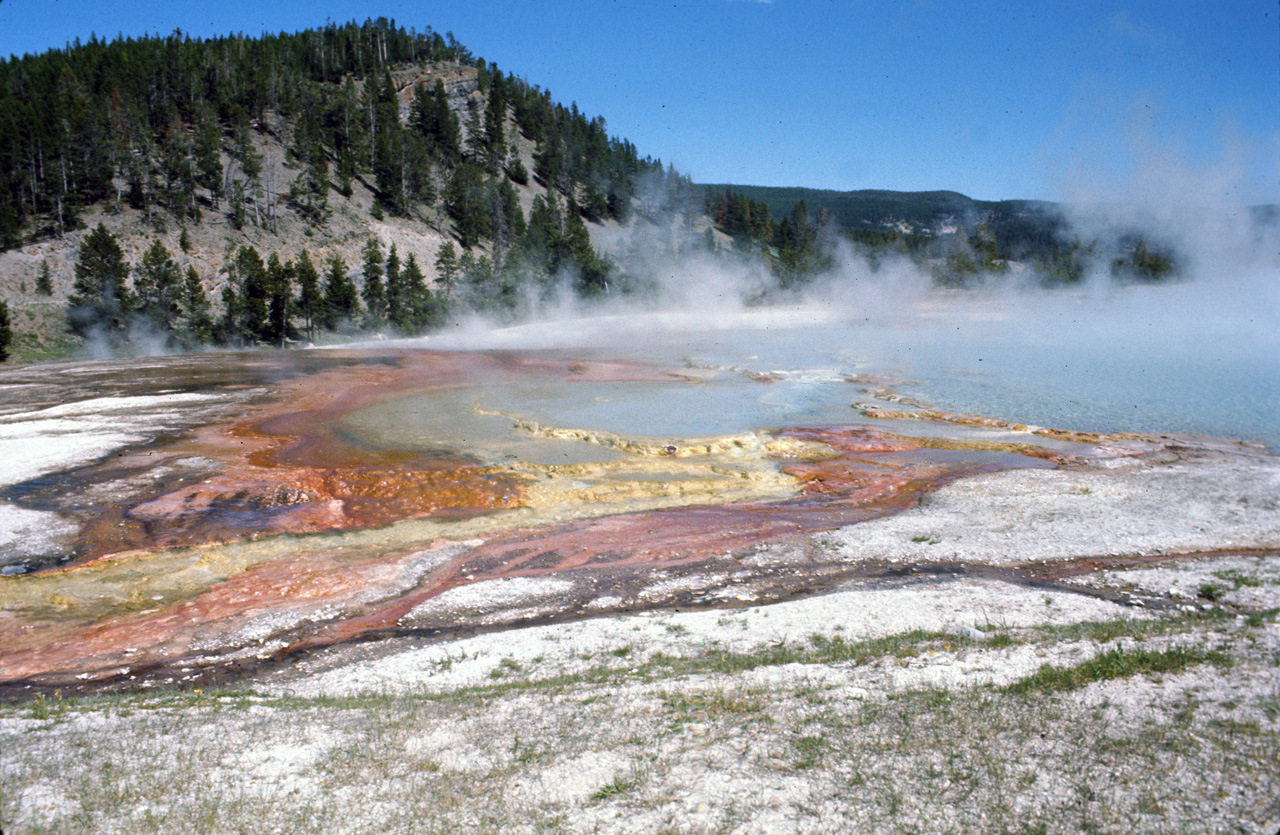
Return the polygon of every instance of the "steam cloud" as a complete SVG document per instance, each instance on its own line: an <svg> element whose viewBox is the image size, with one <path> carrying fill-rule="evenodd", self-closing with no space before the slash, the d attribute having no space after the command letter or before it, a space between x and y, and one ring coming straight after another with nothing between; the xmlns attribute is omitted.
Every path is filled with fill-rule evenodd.
<svg viewBox="0 0 1280 835"><path fill-rule="evenodd" d="M763 259L736 253L725 239L714 255L698 244L706 236L677 205L639 218L597 240L641 291L583 302L564 292L519 326L492 328L493 323L472 321L425 343L453 347L550 347L598 344L626 347L650 340L676 341L685 335L739 329L756 332L755 340L777 340L780 328L807 329L814 354L839 350L918 377L1001 381L965 387L950 405L1031 422L1044 419L1075 428L1167 430L1246 437L1280 446L1280 220L1243 202L1252 155L1237 144L1214 163L1198 168L1166 148L1139 147L1140 161L1124 179L1074 177L1078 187L1062 205L1072 235L1097 244L1081 284L1050 290L1029 265L966 290L938 289L928 271L905 257L871 262L847 242L833 241L834 266L795 293L766 292L773 280ZM1109 269L1121 235L1139 236L1174 251L1182 269L1176 280L1147 284L1117 282Z"/></svg>

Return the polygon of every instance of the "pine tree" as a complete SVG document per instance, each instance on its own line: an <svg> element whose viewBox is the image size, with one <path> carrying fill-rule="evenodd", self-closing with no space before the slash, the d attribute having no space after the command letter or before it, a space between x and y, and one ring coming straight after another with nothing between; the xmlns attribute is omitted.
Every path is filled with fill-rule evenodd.
<svg viewBox="0 0 1280 835"><path fill-rule="evenodd" d="M461 131L458 118L450 106L442 80L437 79L433 92L436 103L436 123L435 128L437 141L442 157L448 165L454 163L461 157Z"/></svg>
<svg viewBox="0 0 1280 835"><path fill-rule="evenodd" d="M107 337L109 341L117 342L124 339L135 301L125 282L129 270L120 247L114 236L100 223L82 242L76 267L72 295L68 298L67 321L73 332L82 337L99 334Z"/></svg>
<svg viewBox="0 0 1280 835"><path fill-rule="evenodd" d="M463 247L469 249L481 241L493 237L493 221L487 196L489 184L485 182L483 169L468 160L456 168L446 187L445 196L446 209L454 220L459 240Z"/></svg>
<svg viewBox="0 0 1280 835"><path fill-rule="evenodd" d="M526 234L527 225L515 190L509 181L503 180L495 186L491 181L489 190L490 212L493 220L495 248L505 248L511 246L512 242Z"/></svg>
<svg viewBox="0 0 1280 835"><path fill-rule="evenodd" d="M458 269L458 262L457 253L451 241L447 241L439 247L434 265L437 275L437 283L442 289L446 300L449 298L456 284Z"/></svg>
<svg viewBox="0 0 1280 835"><path fill-rule="evenodd" d="M494 76L490 85L484 123L484 155L486 168L490 174L497 174L504 160L506 146L505 133L506 101L500 72Z"/></svg>
<svg viewBox="0 0 1280 835"><path fill-rule="evenodd" d="M199 109L197 118L193 148L196 170L196 184L207 190L211 202L215 210L219 208L219 201L223 193L223 167L221 161L221 132L216 115L208 105Z"/></svg>
<svg viewBox="0 0 1280 835"><path fill-rule="evenodd" d="M228 199L229 221L232 228L238 231L242 230L247 218L244 206L245 198L244 186L242 180L235 180L232 184Z"/></svg>
<svg viewBox="0 0 1280 835"><path fill-rule="evenodd" d="M567 192L569 181L565 171L564 153L558 136L551 136L539 145L539 151L535 155L535 173L547 188Z"/></svg>
<svg viewBox="0 0 1280 835"><path fill-rule="evenodd" d="M383 261L380 246L376 238L370 238L364 247L362 272L363 278L362 295L365 303L366 313L365 325L367 329L376 330L385 325L387 304L385 288L383 281Z"/></svg>
<svg viewBox="0 0 1280 835"><path fill-rule="evenodd" d="M161 241L156 240L144 254L141 263L134 268L134 286L137 299L137 312L150 328L162 335L172 334L178 324L181 313L182 275L181 270Z"/></svg>
<svg viewBox="0 0 1280 835"><path fill-rule="evenodd" d="M524 185L528 185L529 174L527 169L517 151L513 149L510 154L507 166L507 172L510 179L517 184Z"/></svg>
<svg viewBox="0 0 1280 835"><path fill-rule="evenodd" d="M588 184L585 189L581 209L588 219L596 223L603 220L609 212L609 205L607 197L603 191L594 184Z"/></svg>
<svg viewBox="0 0 1280 835"><path fill-rule="evenodd" d="M389 210L396 214L405 214L408 208L404 186L402 129L399 120L399 107L397 94L389 73L385 73L383 81L375 97L372 123L375 127L376 133L373 148L373 170L379 198Z"/></svg>
<svg viewBox="0 0 1280 835"><path fill-rule="evenodd" d="M811 277L818 269L821 263L817 245L817 230L810 222L804 201L798 201L788 216L778 223L773 240L778 252L776 271L779 275L780 284L785 288L796 286Z"/></svg>
<svg viewBox="0 0 1280 835"><path fill-rule="evenodd" d="M410 125L428 144L430 151L447 167L454 165L460 157L461 144L459 123L449 104L442 80L438 79L430 92L421 83L415 87L415 97L410 110Z"/></svg>
<svg viewBox="0 0 1280 835"><path fill-rule="evenodd" d="M214 333L214 338L217 343L223 345L238 345L238 328L236 323L239 315L239 297L234 286L227 282L221 289L221 315L215 324Z"/></svg>
<svg viewBox="0 0 1280 835"><path fill-rule="evenodd" d="M447 310L447 303L439 294L431 292L426 286L425 279L414 255L410 253L402 270L402 279L408 304L408 315L406 319L406 331L410 333L418 333L431 328L438 327L443 323Z"/></svg>
<svg viewBox="0 0 1280 835"><path fill-rule="evenodd" d="M192 349L208 343L214 338L214 323L211 316L211 306L202 284L194 268L190 266L186 270L181 299L181 322L177 334L179 342L187 349Z"/></svg>
<svg viewBox="0 0 1280 835"><path fill-rule="evenodd" d="M609 292L610 263L596 253L591 244L588 231L576 206L571 203L566 219L565 245L577 277L577 289L581 294L600 294Z"/></svg>
<svg viewBox="0 0 1280 835"><path fill-rule="evenodd" d="M399 257L394 242L389 250L385 265L386 315L390 324L402 333L408 332L407 326L410 318L410 301L405 289Z"/></svg>
<svg viewBox="0 0 1280 835"><path fill-rule="evenodd" d="M364 121L358 117L360 107L353 79L349 74L344 80L337 94L330 101L331 109L324 118L332 125L331 141L336 159L337 190L344 196L349 197L353 194L353 180L362 161L362 150L366 145L363 131Z"/></svg>
<svg viewBox="0 0 1280 835"><path fill-rule="evenodd" d="M353 281L347 274L345 263L340 256L334 255L327 261L329 268L325 276L324 297L324 326L330 330L345 330L351 327L359 315L359 298Z"/></svg>
<svg viewBox="0 0 1280 835"><path fill-rule="evenodd" d="M248 180L253 181L260 175L263 169L263 158L261 153L255 148L247 125L242 125L236 140L235 153L239 160L242 172Z"/></svg>
<svg viewBox="0 0 1280 835"><path fill-rule="evenodd" d="M288 197L290 202L307 221L314 225L321 225L329 217L328 198L328 161L322 145L314 135L314 129L305 122L296 130L294 153L304 164L302 169L290 184Z"/></svg>
<svg viewBox="0 0 1280 835"><path fill-rule="evenodd" d="M476 310L496 310L506 306L510 300L506 294L499 275L495 273L492 262L488 256L466 252L459 258L459 282L462 287L464 296L468 304Z"/></svg>
<svg viewBox="0 0 1280 835"><path fill-rule="evenodd" d="M287 339L296 338L296 333L290 320L292 301L292 281L294 270L293 263L282 263L277 253L273 252L269 257L266 268L268 300L268 317L263 336L266 342L283 348Z"/></svg>
<svg viewBox="0 0 1280 835"><path fill-rule="evenodd" d="M466 137L465 142L466 152L465 156L468 161L478 166L484 166L487 153L487 140L484 129L483 120L478 102L472 98L468 103L468 113L466 121Z"/></svg>
<svg viewBox="0 0 1280 835"><path fill-rule="evenodd" d="M0 300L0 362L8 361L9 353L8 349L12 339L12 333L10 319L10 315L7 302Z"/></svg>
<svg viewBox="0 0 1280 835"><path fill-rule="evenodd" d="M228 278L228 289L232 290L234 297L227 309L228 317L226 321L229 332L224 336L233 343L242 342L252 344L270 342L269 316L270 291L266 267L256 249L251 246L242 246L233 261L225 268ZM224 304L228 298L224 289Z"/></svg>
<svg viewBox="0 0 1280 835"><path fill-rule="evenodd" d="M403 134L403 167L407 197L411 200L429 206L434 204L437 198L434 169L434 160L426 140L414 133L405 130Z"/></svg>
<svg viewBox="0 0 1280 835"><path fill-rule="evenodd" d="M35 288L38 295L51 296L53 292L51 270L47 261L43 261L38 275Z"/></svg>
<svg viewBox="0 0 1280 835"><path fill-rule="evenodd" d="M300 253L294 268L299 287L297 302L298 314L303 318L307 339L314 339L316 326L325 320L325 304L319 288L319 274L305 249Z"/></svg>
<svg viewBox="0 0 1280 835"><path fill-rule="evenodd" d="M196 171L192 161L193 156L187 128L175 112L161 136L157 146L159 170L163 178L162 193L165 205L176 217L194 219L199 216L196 201Z"/></svg>

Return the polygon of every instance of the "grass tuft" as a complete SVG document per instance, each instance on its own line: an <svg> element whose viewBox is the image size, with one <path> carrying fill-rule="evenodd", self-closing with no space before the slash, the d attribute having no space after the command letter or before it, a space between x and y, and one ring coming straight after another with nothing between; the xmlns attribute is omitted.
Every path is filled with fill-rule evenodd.
<svg viewBox="0 0 1280 835"><path fill-rule="evenodd" d="M793 762L793 769L800 770L811 768L820 764L824 750L828 744L824 736L807 735L799 737L794 741L793 745L798 755L797 759Z"/></svg>
<svg viewBox="0 0 1280 835"><path fill-rule="evenodd" d="M1198 587L1198 595L1200 598L1210 602L1218 602L1222 597L1224 592L1222 588L1212 583L1204 583Z"/></svg>
<svg viewBox="0 0 1280 835"><path fill-rule="evenodd" d="M1082 663L1068 667L1056 667L1045 663L1036 673L1003 688L1005 692L1015 693L1068 691L1081 688L1096 681L1131 677L1143 673L1176 673L1198 664L1211 663L1217 666L1229 666L1232 660L1223 653L1212 651L1206 652L1182 648L1174 648L1158 652L1142 649L1124 650L1114 649L1106 651Z"/></svg>
<svg viewBox="0 0 1280 835"><path fill-rule="evenodd" d="M590 800L597 803L603 802L632 789L636 784L635 779L625 777L619 774L614 779L597 790L590 795Z"/></svg>

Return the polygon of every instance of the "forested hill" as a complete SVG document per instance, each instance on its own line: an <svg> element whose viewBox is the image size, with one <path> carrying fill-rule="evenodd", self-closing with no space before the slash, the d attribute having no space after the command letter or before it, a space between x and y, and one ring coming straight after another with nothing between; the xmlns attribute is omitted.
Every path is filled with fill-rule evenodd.
<svg viewBox="0 0 1280 835"><path fill-rule="evenodd" d="M77 42L64 49L0 61L0 300L12 303L17 334L51 322L50 304L70 303L59 316L77 337L104 336L118 344L139 324L168 344L280 344L327 329L417 332L441 323L451 307L512 312L522 299L566 285L585 296L617 289L616 266L594 249L590 233L604 224L626 222L635 209L659 216L666 195L693 194L687 180L607 131L605 121L554 101L551 93L472 54L450 34L409 30L382 19L287 34L197 39L182 34Z"/></svg>
<svg viewBox="0 0 1280 835"><path fill-rule="evenodd" d="M266 188L258 179L263 161L254 159L253 133L279 130L298 171L294 182L273 184L290 192L298 209L311 215L324 208L324 180L345 193L355 178L370 174L384 208L400 213L439 201L452 173L467 165L470 177L504 175L518 183L527 176L511 152L509 120L537 147L538 175L567 196L581 196L585 210L605 217L624 212L635 176L655 163L639 159L632 144L606 136L604 122L553 102L550 94L477 58L451 36L407 31L386 19L288 34L196 40L183 35L77 43L65 49L0 62L0 244L8 248L31 236L73 228L82 209L104 201L146 210L161 209L193 222L237 196L237 189ZM421 68L424 82L406 90L394 78L409 67ZM465 232L489 232L480 223Z"/></svg>
<svg viewBox="0 0 1280 835"><path fill-rule="evenodd" d="M904 234L946 234L970 228L983 221L995 227L1020 223L1053 225L1060 213L1056 203L1028 200L980 201L952 191L905 192L885 190L864 190L842 191L801 188L719 184L698 185L702 193L716 193L728 190L768 207L774 217L784 217L798 202L804 202L810 213L822 212L841 229L848 231L894 231Z"/></svg>
<svg viewBox="0 0 1280 835"><path fill-rule="evenodd" d="M1140 229L1119 226L1088 242L1077 237L1059 204L1032 200L978 201L955 192L838 191L734 185L700 185L705 214L736 240L770 244L776 252L775 269L784 287L804 282L829 266L834 243L843 239L875 265L887 255L907 256L943 287L971 287L1013 270L1030 271L1033 279L1048 286L1079 283L1090 264L1106 263L1113 277L1122 282L1162 281L1179 275L1178 255L1168 241L1147 239Z"/></svg>

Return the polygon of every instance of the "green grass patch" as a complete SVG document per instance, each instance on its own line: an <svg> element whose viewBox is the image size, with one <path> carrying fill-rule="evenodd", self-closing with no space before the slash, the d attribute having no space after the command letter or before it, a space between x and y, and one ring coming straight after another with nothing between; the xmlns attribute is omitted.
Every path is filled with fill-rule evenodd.
<svg viewBox="0 0 1280 835"><path fill-rule="evenodd" d="M1029 635L1035 643L1055 643L1059 641L1092 641L1105 644L1121 638L1131 638L1141 640L1152 637L1187 633L1202 627L1235 619L1235 614L1221 608L1210 608L1191 612L1164 613L1154 618L1128 618L1105 621L1087 621L1057 625L1041 625L1028 628Z"/></svg>
<svg viewBox="0 0 1280 835"><path fill-rule="evenodd" d="M516 693L590 693L589 688L614 685L624 682L656 682L693 675L738 673L761 668L791 664L834 665L862 665L886 659L907 659L932 651L954 651L965 648L994 649L1022 643L1047 644L1075 640L1108 643L1120 638L1145 639L1153 636L1188 633L1235 618L1235 614L1218 608L1158 617L1032 627L997 633L978 641L945 632L917 630L870 639L850 640L840 636L810 635L802 641L780 641L745 652L713 648L691 657L657 652L641 659L631 646L632 665L598 664L584 670L546 675L506 657L491 670L486 682L444 692L366 693L338 696L270 695L244 689L47 697L17 704L19 715L54 719L68 712L108 709L168 712L200 707L215 712L242 710L253 705L274 709L334 709L346 711L383 711L403 708L406 703L481 704ZM685 716L734 715L765 719L764 701L749 693L733 698L722 696L702 700L701 704L667 705L668 709ZM1091 679L1084 676L1114 677L1143 671L1140 663L1129 672L1097 673L1098 659L1070 672L1041 673L1012 686L1029 691L1037 688L1058 689L1073 676L1082 684ZM1277 619L1278 609L1248 614L1247 624L1256 627ZM1197 656L1185 663L1198 663L1223 657ZM624 656L616 649L605 651L610 660ZM1173 656L1154 664L1173 662Z"/></svg>
<svg viewBox="0 0 1280 835"><path fill-rule="evenodd" d="M1174 648L1157 652L1144 649L1123 650L1114 649L1103 652L1091 659L1071 667L1061 667L1045 664L1036 673L1003 688L1004 692L1015 693L1068 691L1081 688L1093 682L1112 679L1126 678L1145 673L1173 673L1180 672L1191 666L1208 663L1218 666L1229 666L1232 660L1223 653L1212 651L1207 652L1181 648Z"/></svg>
<svg viewBox="0 0 1280 835"><path fill-rule="evenodd" d="M1198 597L1210 602L1216 602L1220 600L1224 594L1224 590L1215 584L1211 583L1205 583L1200 585L1197 591Z"/></svg>
<svg viewBox="0 0 1280 835"><path fill-rule="evenodd" d="M1260 628L1269 622L1274 622L1280 613L1280 609L1272 608L1268 609L1252 612L1247 615L1245 621L1246 625L1252 628Z"/></svg>
<svg viewBox="0 0 1280 835"><path fill-rule="evenodd" d="M765 704L762 698L740 694L710 691L693 693L671 692L662 694L663 705L669 711L676 714L677 721L690 721L720 716L732 715L741 717L756 714L764 714Z"/></svg>
<svg viewBox="0 0 1280 835"><path fill-rule="evenodd" d="M14 366L34 363L67 360L73 358L83 346L83 341L71 334L65 322L65 305L58 302L43 301L11 306L13 329L13 340L9 347L10 361Z"/></svg>
<svg viewBox="0 0 1280 835"><path fill-rule="evenodd" d="M621 775L616 775L613 780L594 792L590 796L590 800L597 803L606 801L633 788L637 784L634 779L624 777Z"/></svg>
<svg viewBox="0 0 1280 835"><path fill-rule="evenodd" d="M503 657L496 668L490 670L489 678L494 679L502 678L509 674L513 674L522 672L523 668L518 662L509 657Z"/></svg>
<svg viewBox="0 0 1280 835"><path fill-rule="evenodd" d="M824 736L806 735L794 739L793 746L798 756L793 763L793 768L800 770L815 767L821 763L823 753L827 746L827 742Z"/></svg>
<svg viewBox="0 0 1280 835"><path fill-rule="evenodd" d="M1214 576L1223 581L1233 583L1236 588L1243 587L1260 587L1264 584L1260 578L1250 575L1245 574L1235 569L1215 572Z"/></svg>

